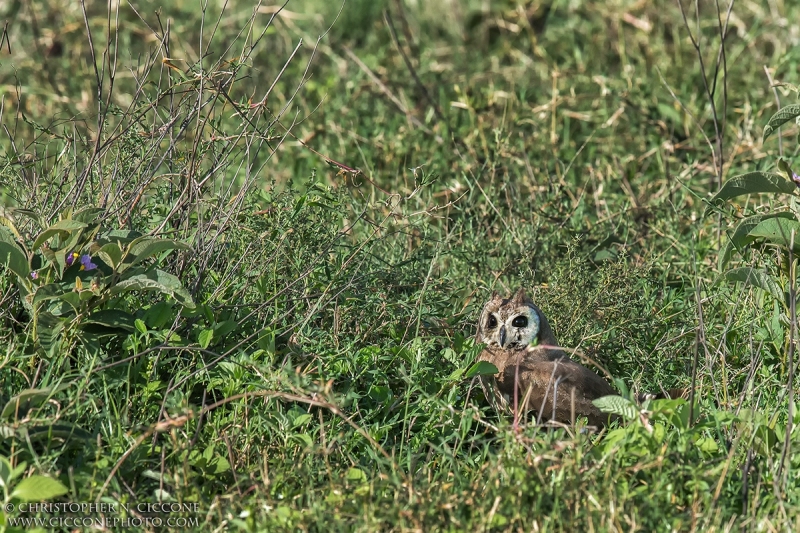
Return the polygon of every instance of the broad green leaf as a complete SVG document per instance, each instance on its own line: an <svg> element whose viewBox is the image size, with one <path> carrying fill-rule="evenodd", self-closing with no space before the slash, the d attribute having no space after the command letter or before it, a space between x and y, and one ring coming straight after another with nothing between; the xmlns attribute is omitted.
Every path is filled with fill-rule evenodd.
<svg viewBox="0 0 800 533"><path fill-rule="evenodd" d="M142 318L148 326L154 329L161 329L169 322L174 321L176 314L173 310L173 305L169 302L161 302L152 306L147 310Z"/></svg>
<svg viewBox="0 0 800 533"><path fill-rule="evenodd" d="M39 475L34 475L20 481L14 488L10 498L15 498L25 502L40 502L54 498L68 493L68 489L63 484L56 479Z"/></svg>
<svg viewBox="0 0 800 533"><path fill-rule="evenodd" d="M20 233L16 227L13 220L6 211L0 206L0 224L2 224L2 229L0 233L6 234L1 236L0 239L5 240L8 242L14 243L13 238L11 238L11 233L19 242L24 241Z"/></svg>
<svg viewBox="0 0 800 533"><path fill-rule="evenodd" d="M27 258L17 245L0 240L0 264L4 265L8 268L21 279L25 280L26 282L30 280L30 274L31 270Z"/></svg>
<svg viewBox="0 0 800 533"><path fill-rule="evenodd" d="M781 109L770 118L767 125L764 130L762 138L762 142L782 125L787 122L799 116L800 116L800 104L792 104Z"/></svg>
<svg viewBox="0 0 800 533"><path fill-rule="evenodd" d="M74 439L90 440L94 438L92 434L77 426L63 422L47 425L39 425L31 427L25 427L24 430L25 435L19 435L34 442L39 442L50 439L56 438L65 440Z"/></svg>
<svg viewBox="0 0 800 533"><path fill-rule="evenodd" d="M42 254L52 267L58 271L59 263L58 265L57 254L51 249L47 247L41 249Z"/></svg>
<svg viewBox="0 0 800 533"><path fill-rule="evenodd" d="M11 398L6 404L0 414L0 419L9 420L16 418L23 418L30 409L40 406L56 393L67 388L64 384L60 386L37 389L26 389Z"/></svg>
<svg viewBox="0 0 800 533"><path fill-rule="evenodd" d="M637 408L633 402L620 396L612 395L599 398L592 402L595 406L603 412L620 416L628 420L633 420L638 414Z"/></svg>
<svg viewBox="0 0 800 533"><path fill-rule="evenodd" d="M789 220L795 220L795 215L790 212L781 212L762 215L756 215L746 218L741 221L727 241L723 245L719 255L718 266L721 271L728 263L734 252L740 251L755 240L755 237L751 236L750 232L759 225L762 221L773 218L783 218Z"/></svg>
<svg viewBox="0 0 800 533"><path fill-rule="evenodd" d="M367 479L366 473L362 470L358 468L352 467L348 469L348 471L345 478L349 481L358 482L365 482Z"/></svg>
<svg viewBox="0 0 800 533"><path fill-rule="evenodd" d="M176 249L187 250L192 248L188 245L177 240L161 239L146 237L138 242L134 241L124 259L120 272L124 270L156 255L162 252Z"/></svg>
<svg viewBox="0 0 800 533"><path fill-rule="evenodd" d="M58 347L60 334L64 327L64 320L57 317L51 313L47 312L41 312L37 314L37 320L36 339L44 350L49 354L52 355Z"/></svg>
<svg viewBox="0 0 800 533"><path fill-rule="evenodd" d="M74 231L81 230L87 227L86 223L74 220L65 219L57 222L41 233L34 242L33 246L33 250L35 250L42 246L46 241L55 235L60 234L66 235Z"/></svg>
<svg viewBox="0 0 800 533"><path fill-rule="evenodd" d="M0 241L10 243L8 244L16 245L18 240L22 242L21 236L17 237L14 235L12 235L12 231L8 228L0 225Z"/></svg>
<svg viewBox="0 0 800 533"><path fill-rule="evenodd" d="M727 180L719 191L710 201L712 205L717 205L722 202L729 199L750 194L767 193L791 193L795 191L797 186L794 182L790 181L778 174L756 171L736 176Z"/></svg>
<svg viewBox="0 0 800 533"><path fill-rule="evenodd" d="M448 376L447 381L449 382L453 382L461 380L463 373L464 375L465 369L461 368L458 368L455 370Z"/></svg>
<svg viewBox="0 0 800 533"><path fill-rule="evenodd" d="M794 174L788 162L783 158L779 156L777 163L778 168L780 169L784 177L791 180Z"/></svg>
<svg viewBox="0 0 800 533"><path fill-rule="evenodd" d="M198 339L201 348L205 349L209 346L211 341L213 337L213 329L205 329L200 332Z"/></svg>
<svg viewBox="0 0 800 533"><path fill-rule="evenodd" d="M81 325L83 327L90 324L103 326L107 328L122 329L131 332L135 331L135 317L129 313L116 309L107 309L95 312L85 318Z"/></svg>
<svg viewBox="0 0 800 533"><path fill-rule="evenodd" d="M40 216L35 212L31 210L27 209L19 208L12 208L8 210L14 215L22 215L27 217L36 222L39 227L43 226Z"/></svg>
<svg viewBox="0 0 800 533"><path fill-rule="evenodd" d="M75 292L71 291L63 294L59 297L59 300L65 302L73 307L77 310L79 309L80 296Z"/></svg>
<svg viewBox="0 0 800 533"><path fill-rule="evenodd" d="M79 312L80 302L80 296L69 288L65 288L63 284L53 283L38 287L33 296L33 302L36 307L46 302L54 302L48 305L47 309L57 315L62 315L70 310L63 305L65 304L71 307L75 312ZM61 311L54 311L58 309Z"/></svg>
<svg viewBox="0 0 800 533"><path fill-rule="evenodd" d="M122 251L117 243L107 243L97 250L96 253L100 258L104 262L115 270L117 270L122 258Z"/></svg>
<svg viewBox="0 0 800 533"><path fill-rule="evenodd" d="M58 279L63 279L64 272L67 268L66 259L67 255L69 252L65 250L60 250L55 254L56 266L58 274Z"/></svg>
<svg viewBox="0 0 800 533"><path fill-rule="evenodd" d="M213 328L214 334L214 338L218 339L222 339L232 331L236 329L239 325L236 321L232 320L227 320L214 324Z"/></svg>
<svg viewBox="0 0 800 533"><path fill-rule="evenodd" d="M213 467L212 474L220 474L226 472L230 470L230 465L228 461L222 455L218 455L211 463L212 469Z"/></svg>
<svg viewBox="0 0 800 533"><path fill-rule="evenodd" d="M794 232L793 251L800 251L800 221L783 218L771 218L762 221L754 228L749 232L748 236L756 239L763 238L769 243L776 244L783 247L788 248L792 240L792 232Z"/></svg>
<svg viewBox="0 0 800 533"><path fill-rule="evenodd" d="M83 222L87 224L91 224L96 222L105 214L105 210L103 208L93 207L86 207L79 210L73 214L72 219L78 221Z"/></svg>
<svg viewBox="0 0 800 533"><path fill-rule="evenodd" d="M615 386L620 393L619 395L625 398L630 398L631 396L629 389L626 382L621 378L614 378L613 381Z"/></svg>
<svg viewBox="0 0 800 533"><path fill-rule="evenodd" d="M83 231L75 231L68 234L66 240L62 239L61 245L59 247L60 251L64 253L65 257L67 253L72 252L79 252L78 248L79 246L85 238Z"/></svg>
<svg viewBox="0 0 800 533"><path fill-rule="evenodd" d="M127 244L142 237L141 232L130 230L112 230L97 237L97 242L102 245L113 242L114 243L118 243Z"/></svg>
<svg viewBox="0 0 800 533"><path fill-rule="evenodd" d="M34 294L33 301L34 304L39 304L46 301L59 298L63 296L65 292L61 284L51 283L38 287Z"/></svg>
<svg viewBox="0 0 800 533"><path fill-rule="evenodd" d="M496 366L486 361L478 361L471 366L466 372L464 376L467 380L477 375L493 375L498 373L498 370Z"/></svg>
<svg viewBox="0 0 800 533"><path fill-rule="evenodd" d="M79 294L75 292L66 292L55 299L51 300L47 307L47 310L57 316L62 316L66 314L76 314L80 312L80 303L81 299Z"/></svg>
<svg viewBox="0 0 800 533"><path fill-rule="evenodd" d="M785 297L784 292L776 280L764 270L747 267L732 269L725 273L725 279L730 281L741 282L761 289L768 293L780 302L785 302Z"/></svg>
<svg viewBox="0 0 800 533"><path fill-rule="evenodd" d="M491 522L492 528L501 528L507 524L509 520L505 516L499 513L495 513L492 517Z"/></svg>
<svg viewBox="0 0 800 533"><path fill-rule="evenodd" d="M163 271L156 269L155 270L135 275L123 280L110 288L111 296L134 290L153 291L158 291L166 295L171 295L182 305L190 309L196 307L187 290L183 287L179 279L173 275Z"/></svg>
<svg viewBox="0 0 800 533"><path fill-rule="evenodd" d="M708 453L712 453L717 452L719 447L716 441L710 438L706 437L700 437L694 443L697 448L704 452Z"/></svg>
<svg viewBox="0 0 800 533"><path fill-rule="evenodd" d="M10 482L12 478L12 471L11 466L7 459L4 456L0 455L0 488L8 487Z"/></svg>
<svg viewBox="0 0 800 533"><path fill-rule="evenodd" d="M389 387L380 385L374 385L374 384L369 387L368 396L372 399L381 403L386 403L392 400L393 396L392 391Z"/></svg>
<svg viewBox="0 0 800 533"><path fill-rule="evenodd" d="M270 354L274 354L276 349L276 343L275 345L276 336L274 331L266 328L264 328L260 333L257 341L259 348Z"/></svg>
<svg viewBox="0 0 800 533"><path fill-rule="evenodd" d="M298 416L293 420L292 424L292 428L296 428L305 424L311 420L312 419L312 415L308 414L303 414Z"/></svg>

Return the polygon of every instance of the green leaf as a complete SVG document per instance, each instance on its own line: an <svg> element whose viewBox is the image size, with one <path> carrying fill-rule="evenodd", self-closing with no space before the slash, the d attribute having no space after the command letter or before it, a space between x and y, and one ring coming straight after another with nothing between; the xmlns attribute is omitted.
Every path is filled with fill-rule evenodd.
<svg viewBox="0 0 800 533"><path fill-rule="evenodd" d="M37 389L26 389L11 398L6 404L0 414L0 419L11 420L22 418L32 409L37 407L43 404L56 393L67 388L64 384L60 386Z"/></svg>
<svg viewBox="0 0 800 533"><path fill-rule="evenodd" d="M298 416L293 420L292 424L292 428L296 428L305 424L311 420L312 419L312 415L308 414L303 414Z"/></svg>
<svg viewBox="0 0 800 533"><path fill-rule="evenodd" d="M168 302L161 302L152 306L147 310L142 318L148 326L154 329L161 329L169 322L174 321L176 314L173 310L173 305Z"/></svg>
<svg viewBox="0 0 800 533"><path fill-rule="evenodd" d="M74 232L67 234L67 238L62 240L61 244L59 248L66 258L66 255L71 251L75 251L78 246L84 238L84 231L74 231Z"/></svg>
<svg viewBox="0 0 800 533"><path fill-rule="evenodd" d="M21 242L23 240L22 236L16 227L12 218L8 215L6 210L0 207L0 222L2 229L0 232L4 235L0 235L0 239L5 240L8 242L13 243L15 238ZM10 237L12 233L13 237Z"/></svg>
<svg viewBox="0 0 800 533"><path fill-rule="evenodd" d="M10 482L12 478L12 471L11 466L9 462L5 457L0 455L0 487L8 487Z"/></svg>
<svg viewBox="0 0 800 533"><path fill-rule="evenodd" d="M214 461L210 464L213 468L212 473L215 474L220 474L226 472L230 470L230 465L226 458L220 455L216 457Z"/></svg>
<svg viewBox="0 0 800 533"><path fill-rule="evenodd" d="M756 239L749 233L763 221L772 218L783 218L789 220L795 220L795 215L787 211L761 215L756 215L743 219L736 228L733 233L723 245L719 255L718 266L721 271L730 260L734 252L739 252L746 246L752 243Z"/></svg>
<svg viewBox="0 0 800 533"><path fill-rule="evenodd" d="M187 290L183 287L179 279L173 275L158 269L135 275L123 280L110 288L111 296L134 290L151 291L158 291L166 295L171 295L182 305L191 309L196 306Z"/></svg>
<svg viewBox="0 0 800 533"><path fill-rule="evenodd" d="M503 515L499 513L495 513L492 517L491 524L493 528L499 528L506 525L508 523L508 519Z"/></svg>
<svg viewBox="0 0 800 533"><path fill-rule="evenodd" d="M74 220L66 219L57 222L41 233L34 242L33 246L33 250L35 250L42 246L47 240L57 234L66 235L77 230L81 230L87 227L86 223Z"/></svg>
<svg viewBox="0 0 800 533"><path fill-rule="evenodd" d="M39 502L51 499L68 493L68 489L60 482L56 479L39 475L34 475L20 481L16 486L11 494L11 498L15 498L25 502L30 502L34 501Z"/></svg>
<svg viewBox="0 0 800 533"><path fill-rule="evenodd" d="M116 270L121 261L122 255L122 251L117 243L107 243L97 250L96 254L100 257L100 259L115 270Z"/></svg>
<svg viewBox="0 0 800 533"><path fill-rule="evenodd" d="M498 373L498 370L496 366L486 361L478 361L471 366L466 372L464 376L467 380L477 375L493 375Z"/></svg>
<svg viewBox="0 0 800 533"><path fill-rule="evenodd" d="M625 381L621 378L614 378L613 381L615 386L620 393L619 395L624 398L631 399L631 394L627 385Z"/></svg>
<svg viewBox="0 0 800 533"><path fill-rule="evenodd" d="M206 349L209 345L213 337L213 329L205 329L200 332L198 339L201 348Z"/></svg>
<svg viewBox="0 0 800 533"><path fill-rule="evenodd" d="M367 479L366 473L362 470L358 468L352 467L347 471L346 478L348 481L361 482L365 482Z"/></svg>
<svg viewBox="0 0 800 533"><path fill-rule="evenodd" d="M633 420L638 414L637 408L633 402L620 396L612 395L599 398L592 402L595 406L603 412L620 416L628 420Z"/></svg>
<svg viewBox="0 0 800 533"><path fill-rule="evenodd" d="M40 250L42 254L52 267L58 271L58 261L56 255L57 255L52 249L48 248L44 248Z"/></svg>
<svg viewBox="0 0 800 533"><path fill-rule="evenodd" d="M50 440L54 438L62 439L66 441L72 439L92 440L94 436L85 430L75 425L63 422L54 424L33 426L24 428L25 436L33 442L40 442Z"/></svg>
<svg viewBox="0 0 800 533"><path fill-rule="evenodd" d="M725 277L728 281L741 282L761 289L768 293L780 302L784 302L785 298L784 292L776 280L764 270L747 267L732 269L725 273Z"/></svg>
<svg viewBox="0 0 800 533"><path fill-rule="evenodd" d="M705 437L699 437L695 442L695 446L702 451L708 453L713 453L718 451L719 447L716 441L711 438Z"/></svg>
<svg viewBox="0 0 800 533"><path fill-rule="evenodd" d="M119 242L128 243L142 237L142 233L135 230L121 230L111 230L103 234L98 240L104 242Z"/></svg>
<svg viewBox="0 0 800 533"><path fill-rule="evenodd" d="M232 320L226 320L213 325L214 337L217 339L222 339L231 332L236 329L239 325L236 321Z"/></svg>
<svg viewBox="0 0 800 533"><path fill-rule="evenodd" d="M380 403L384 403L388 404L393 399L393 395L392 391L388 386L378 385L373 384L369 387L368 396L375 401Z"/></svg>
<svg viewBox="0 0 800 533"><path fill-rule="evenodd" d="M108 309L95 312L84 319L81 325L83 327L90 324L102 326L106 328L121 329L132 333L136 329L134 324L135 320L134 316L124 311L116 309Z"/></svg>
<svg viewBox="0 0 800 533"><path fill-rule="evenodd" d="M152 237L144 237L140 240L133 242L128 252L125 256L120 271L121 272L137 264L162 252L176 249L187 250L192 249L189 245L175 240L151 238Z"/></svg>
<svg viewBox="0 0 800 533"><path fill-rule="evenodd" d="M764 238L768 243L776 244L785 248L789 247L792 240L792 232L794 232L793 251L800 251L800 221L783 218L771 218L762 221L754 228L749 232L748 236L755 239Z"/></svg>
<svg viewBox="0 0 800 533"><path fill-rule="evenodd" d="M80 304L81 298L78 293L70 291L62 294L46 308L47 310L57 316L61 316L70 313L74 313L76 314L80 312Z"/></svg>
<svg viewBox="0 0 800 533"><path fill-rule="evenodd" d="M736 176L727 180L719 191L710 201L712 205L717 205L722 202L729 199L750 194L767 193L793 193L797 187L795 183L778 174L756 171Z"/></svg>
<svg viewBox="0 0 800 533"><path fill-rule="evenodd" d="M266 328L265 328L260 331L257 343L259 347L266 352L270 354L274 354L276 349L276 336L274 331Z"/></svg>
<svg viewBox="0 0 800 533"><path fill-rule="evenodd" d="M29 282L31 269L26 256L20 248L16 245L0 240L0 264L4 265L25 282Z"/></svg>
<svg viewBox="0 0 800 533"><path fill-rule="evenodd" d="M78 221L83 222L87 224L91 224L97 222L105 213L105 209L96 207L86 207L79 210L73 214L72 219Z"/></svg>
<svg viewBox="0 0 800 533"><path fill-rule="evenodd" d="M36 339L40 345L49 355L53 354L60 344L59 339L61 331L64 329L65 321L49 312L42 312L37 314L37 330Z"/></svg>
<svg viewBox="0 0 800 533"><path fill-rule="evenodd" d="M782 125L787 122L799 116L800 116L800 104L792 104L781 109L770 118L767 125L764 130L762 138L762 142Z"/></svg>
<svg viewBox="0 0 800 533"><path fill-rule="evenodd" d="M51 283L38 287L34 293L33 302L35 304L39 304L45 301L61 298L65 291L61 285L56 283Z"/></svg>
<svg viewBox="0 0 800 533"><path fill-rule="evenodd" d="M31 210L27 209L19 208L10 208L8 211L13 215L22 215L27 217L34 221L39 227L43 226L40 216L35 212Z"/></svg>

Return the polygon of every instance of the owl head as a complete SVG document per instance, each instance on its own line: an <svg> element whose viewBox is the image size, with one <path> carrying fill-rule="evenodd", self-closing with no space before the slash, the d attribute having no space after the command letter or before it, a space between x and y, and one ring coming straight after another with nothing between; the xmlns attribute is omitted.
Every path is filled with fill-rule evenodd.
<svg viewBox="0 0 800 533"><path fill-rule="evenodd" d="M543 344L554 346L558 344L546 319L541 311L525 293L524 289L520 288L511 298L503 298L495 291L490 299L483 308L478 326L477 335L478 342L484 343L488 348L511 349Z"/></svg>

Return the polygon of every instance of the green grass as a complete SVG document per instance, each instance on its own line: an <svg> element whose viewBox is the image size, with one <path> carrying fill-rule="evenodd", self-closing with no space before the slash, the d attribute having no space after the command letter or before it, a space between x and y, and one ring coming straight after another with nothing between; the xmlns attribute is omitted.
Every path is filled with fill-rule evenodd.
<svg viewBox="0 0 800 533"><path fill-rule="evenodd" d="M41 273L37 281L0 267L0 404L0 453L6 502L196 503L202 512L180 514L198 521L186 530L308 531L666 531L795 530L800 519L799 435L788 423L787 385L795 353L790 310L762 290L725 280L717 261L720 246L741 215L783 208L787 196L742 198L706 215L706 198L717 189L716 128L722 132L722 181L746 171L775 169L780 151L791 165L798 146L793 126L762 143L763 127L780 106L795 103L790 87L771 88L770 80L798 85L798 48L791 24L800 14L791 4L735 4L725 45L726 72L717 78L715 126L700 63L677 3L573 2L347 2L343 8L314 0L293 0L267 25L276 8L245 3L145 2L116 8L41 0L6 7L8 45L0 51L2 88L0 190L3 196L1 261L12 244L32 251L36 236L62 218L78 220L82 208L100 208L86 230L56 235L23 265ZM494 412L475 381L464 377L481 348L472 341L480 308L493 290L508 292L525 285L548 317L561 343L595 360L635 392L690 386L696 364L694 420L681 402L650 403L648 412L598 435L526 425L516 434L511 420ZM142 254L140 268L165 272L155 290L113 291L122 274L102 262L102 275L48 267L47 253L80 250L100 262L99 247L112 229L179 241L192 247ZM716 8L709 2L686 13L710 82L720 44ZM787 260L770 248L734 256L735 266L763 267L786 288L794 285L779 268ZM64 486L31 489L30 475L56 479ZM65 304L80 275L78 311Z"/></svg>

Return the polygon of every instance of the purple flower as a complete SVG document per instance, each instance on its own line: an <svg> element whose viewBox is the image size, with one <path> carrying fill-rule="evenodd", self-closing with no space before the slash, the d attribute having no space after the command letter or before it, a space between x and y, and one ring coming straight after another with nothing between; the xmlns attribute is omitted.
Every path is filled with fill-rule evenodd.
<svg viewBox="0 0 800 533"><path fill-rule="evenodd" d="M66 258L66 267L70 267L79 256L79 254L74 252L72 253L67 255Z"/></svg>
<svg viewBox="0 0 800 533"><path fill-rule="evenodd" d="M800 186L800 176L797 174L793 172L792 173L792 179L799 188Z"/></svg>
<svg viewBox="0 0 800 533"><path fill-rule="evenodd" d="M88 271L96 269L97 265L91 262L91 257L87 254L80 257L81 266L80 270L84 270Z"/></svg>
<svg viewBox="0 0 800 533"><path fill-rule="evenodd" d="M38 279L38 272L34 271L31 271L30 274L31 278L34 280Z"/></svg>

